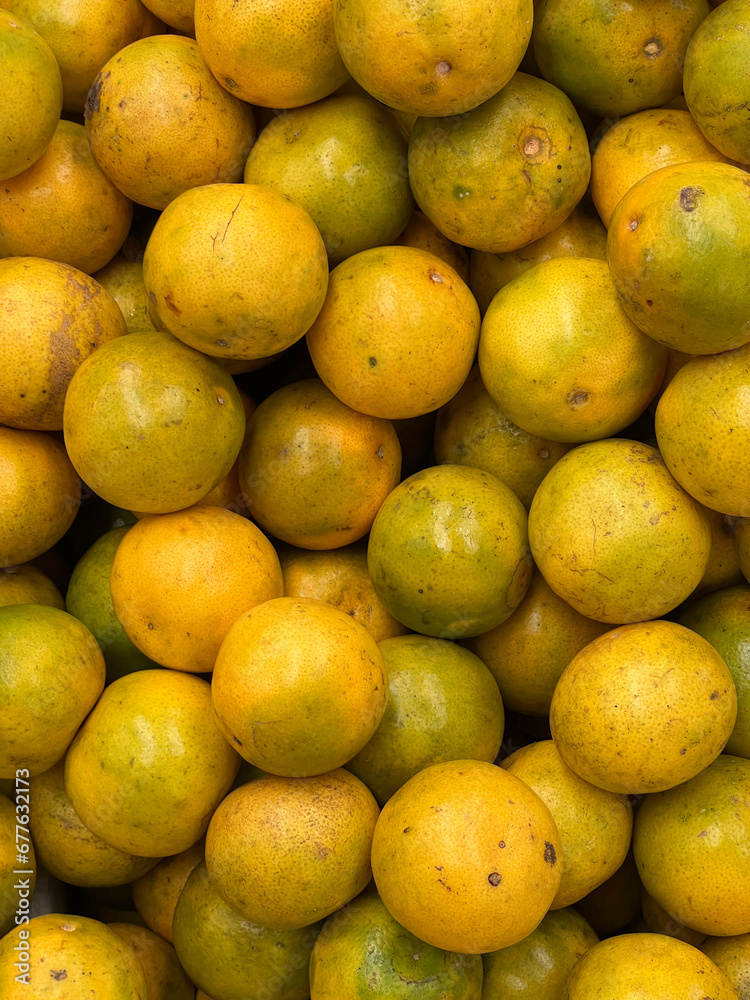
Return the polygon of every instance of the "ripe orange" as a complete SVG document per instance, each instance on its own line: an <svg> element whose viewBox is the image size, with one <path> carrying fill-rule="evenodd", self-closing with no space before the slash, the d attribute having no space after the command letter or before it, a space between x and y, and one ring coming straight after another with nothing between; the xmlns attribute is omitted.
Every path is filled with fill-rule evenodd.
<svg viewBox="0 0 750 1000"><path fill-rule="evenodd" d="M49 605L65 611L64 599L56 584L39 568L30 562L19 565L0 568L0 606L25 603Z"/></svg>
<svg viewBox="0 0 750 1000"><path fill-rule="evenodd" d="M453 397L468 374L475 356L480 324L478 307L467 285L450 266L430 252L404 245L368 249L346 259L332 271L327 295L320 312L307 334L307 345L318 376L342 402L363 413L391 419L412 417L433 411Z"/></svg>
<svg viewBox="0 0 750 1000"><path fill-rule="evenodd" d="M686 942L696 947L700 947L706 936L703 932L697 931L686 927L673 919L665 909L642 888L641 893L641 907L642 917L647 929L655 933L664 934Z"/></svg>
<svg viewBox="0 0 750 1000"><path fill-rule="evenodd" d="M200 839L184 851L167 857L160 861L146 873L132 882L132 898L138 914L148 927L168 942L173 943L172 925L174 911L181 892L191 872L204 858L204 840Z"/></svg>
<svg viewBox="0 0 750 1000"><path fill-rule="evenodd" d="M132 260L122 252L117 254L102 268L92 276L110 293L117 303L126 321L128 332L142 332L155 329L147 310L147 298L142 275L142 264L140 259Z"/></svg>
<svg viewBox="0 0 750 1000"><path fill-rule="evenodd" d="M108 924L109 928L117 933L123 940L142 967L148 979L149 993L149 1000L195 1000L195 988L182 967L171 944L148 929L126 921L116 921Z"/></svg>
<svg viewBox="0 0 750 1000"><path fill-rule="evenodd" d="M630 926L641 916L641 902L642 888L635 863L631 846L623 863L612 876L577 903L574 909L582 915L600 937L607 937Z"/></svg>
<svg viewBox="0 0 750 1000"><path fill-rule="evenodd" d="M461 760L434 764L420 771L396 792L384 806L375 829L372 847L372 868L377 889L390 914L411 933L435 947L472 954L493 951L519 942L538 925L554 898L561 880L561 841L549 808L522 780L486 761Z"/></svg>
<svg viewBox="0 0 750 1000"><path fill-rule="evenodd" d="M144 5L154 18L159 19L167 25L176 29L178 33L183 33L194 36L194 0L148 0Z"/></svg>
<svg viewBox="0 0 750 1000"><path fill-rule="evenodd" d="M406 225L394 242L396 245L411 246L433 253L452 267L467 284L469 283L469 254L466 248L446 238L420 210L414 208Z"/></svg>
<svg viewBox="0 0 750 1000"><path fill-rule="evenodd" d="M750 994L750 933L742 935L730 936L710 936L705 938L700 946L700 950L712 960L722 971L738 994L739 1000L746 1000Z"/></svg>

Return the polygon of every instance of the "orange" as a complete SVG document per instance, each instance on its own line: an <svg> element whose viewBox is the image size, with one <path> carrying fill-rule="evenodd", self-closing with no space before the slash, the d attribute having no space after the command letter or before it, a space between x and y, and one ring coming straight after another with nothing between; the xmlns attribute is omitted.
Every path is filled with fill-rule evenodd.
<svg viewBox="0 0 750 1000"><path fill-rule="evenodd" d="M529 512L529 541L534 561L553 591L587 617L614 624L655 619L676 607L692 593L702 577L710 556L711 530L699 506L675 481L655 448L629 439L615 438L581 444L562 457L539 485Z"/></svg>
<svg viewBox="0 0 750 1000"><path fill-rule="evenodd" d="M691 354L711 354L736 348L750 341L750 293L744 279L745 271L741 262L750 251L750 206L747 173L735 165L718 162L694 162L661 167L635 183L619 201L611 217L607 242L607 257L613 280L625 312L645 333L667 346Z"/></svg>
<svg viewBox="0 0 750 1000"><path fill-rule="evenodd" d="M700 950L712 960L722 971L738 994L738 1000L747 1000L750 995L750 933L742 935L723 937L706 937L700 946Z"/></svg>
<svg viewBox="0 0 750 1000"><path fill-rule="evenodd" d="M400 111L430 116L461 114L485 101L505 86L519 65L530 38L533 9L531 0L495 0L489 4L463 0L443 0L439 6L407 5L391 0L334 0L335 39L344 62L356 81L381 102Z"/></svg>
<svg viewBox="0 0 750 1000"><path fill-rule="evenodd" d="M174 910L182 890L191 872L204 859L204 842L202 838L184 851L165 858L160 861L146 873L132 882L132 898L138 914L148 927L168 942L173 943L172 927Z"/></svg>
<svg viewBox="0 0 750 1000"><path fill-rule="evenodd" d="M418 206L444 235L455 242L488 253L509 253L545 235L562 223L585 194L590 174L590 156L586 134L574 106L562 91L543 80L518 71L499 92L471 111L443 119L417 118L409 142L408 164L410 183Z"/></svg>
<svg viewBox="0 0 750 1000"><path fill-rule="evenodd" d="M244 408L232 378L212 359L160 332L143 332L119 338L86 359L69 384L63 418L65 444L71 461L84 480L99 496L118 507L149 513L164 513L184 508L198 501L226 476L239 454L245 427Z"/></svg>
<svg viewBox="0 0 750 1000"><path fill-rule="evenodd" d="M225 89L243 100L262 107L293 108L309 104L327 96L348 80L349 76L337 47L333 32L333 0L310 0L302 4L295 0L267 0L247 6L219 0L195 0L195 34L202 52L214 75Z"/></svg>
<svg viewBox="0 0 750 1000"><path fill-rule="evenodd" d="M603 789L626 794L661 792L693 777L715 760L732 734L737 714L737 696L733 678L719 652L705 639L685 626L669 621L657 620L626 625L609 631L587 644L569 663L558 682L552 698L549 717L551 733L561 757L579 776Z"/></svg>
<svg viewBox="0 0 750 1000"><path fill-rule="evenodd" d="M152 33L158 24L140 0L123 0L113 7L108 0L5 0L4 6L28 22L48 43L59 65L62 82L63 108L66 112L82 115L87 94L98 72L107 60L128 44L145 35Z"/></svg>
<svg viewBox="0 0 750 1000"><path fill-rule="evenodd" d="M464 640L464 644L484 661L494 676L507 710L546 717L557 681L570 660L589 642L607 630L610 626L583 616L551 589L540 572L534 571L527 590L520 604L505 622L471 639Z"/></svg>
<svg viewBox="0 0 750 1000"><path fill-rule="evenodd" d="M28 779L24 777L25 772L22 768L18 776L14 775L9 790L14 800L0 792L0 940L15 927L20 926L16 921L17 915L22 919L30 913L36 885L36 853L26 825L29 817L28 788ZM24 876L19 873L27 867L29 872ZM17 832L17 820L21 830Z"/></svg>
<svg viewBox="0 0 750 1000"><path fill-rule="evenodd" d="M33 430L62 430L65 397L71 379L82 363L100 347L127 332L125 321L114 299L95 280L71 265L41 258L21 256L0 260L0 307L3 313L4 334L0 354L0 420L4 425Z"/></svg>
<svg viewBox="0 0 750 1000"><path fill-rule="evenodd" d="M321 310L307 334L307 347L318 375L333 393L347 405L363 413L389 419L414 417L435 410L454 395L468 374L475 356L480 324L478 308L469 288L453 268L430 252L407 246L391 246L365 250L341 262L331 273L329 288Z"/></svg>
<svg viewBox="0 0 750 1000"><path fill-rule="evenodd" d="M222 641L233 623L251 607L283 594L282 574L276 552L261 530L243 516L219 507L201 506L166 514L146 516L124 533L114 554L109 581L113 611L128 637L141 652L162 666L194 673L211 672Z"/></svg>
<svg viewBox="0 0 750 1000"><path fill-rule="evenodd" d="M500 253L488 253L476 250L471 254L469 284L484 315L494 295L510 281L538 263L554 257L581 257L605 260L606 230L597 216L579 203L565 219L547 234L510 252Z"/></svg>
<svg viewBox="0 0 750 1000"><path fill-rule="evenodd" d="M60 760L52 767L33 777L30 782L30 829L39 861L50 874L68 884L83 887L108 887L129 883L154 867L158 859L151 857L140 857L120 851L103 841L84 826L74 809L64 786L64 760Z"/></svg>
<svg viewBox="0 0 750 1000"><path fill-rule="evenodd" d="M345 908L327 919L313 947L309 966L310 996L318 1000L364 1000L377 984L377 995L392 1000L408 1000L417 996L422 1000L480 1000L484 996L482 986L482 959L478 956L466 956L433 948L407 931L392 917L376 893L370 890L365 892Z"/></svg>
<svg viewBox="0 0 750 1000"><path fill-rule="evenodd" d="M239 758L220 733L212 714L210 684L194 675L166 669L150 669L127 674L109 684L69 748L65 764L65 788L79 817L89 830L118 850L146 857L159 858L185 850L204 835L213 811L231 786L239 765Z"/></svg>
<svg viewBox="0 0 750 1000"><path fill-rule="evenodd" d="M3 65L4 88L0 102L0 120L3 124L4 141L0 158L0 181L16 176L34 163L42 154L53 137L62 107L63 92L59 67L50 46L27 21L4 9L0 9L0 60Z"/></svg>
<svg viewBox="0 0 750 1000"><path fill-rule="evenodd" d="M321 924L290 930L273 930L251 922L227 904L218 893L207 872L205 862L201 861L190 874L178 899L173 921L175 951L192 981L210 992L210 997L243 998L262 1000L309 1000L308 970L309 957Z"/></svg>
<svg viewBox="0 0 750 1000"><path fill-rule="evenodd" d="M743 517L750 516L750 417L747 406L747 388L750 377L750 343L731 351L691 359L675 375L662 394L655 415L656 438L665 462L676 480L700 503L721 513Z"/></svg>
<svg viewBox="0 0 750 1000"><path fill-rule="evenodd" d="M360 893L371 879L370 851L374 829L379 810L375 799L363 783L348 771L337 769L317 776L292 778L267 775L234 790L221 802L210 823L206 839L206 867L219 896L246 919L272 930L292 930L307 927L334 912Z"/></svg>
<svg viewBox="0 0 750 1000"><path fill-rule="evenodd" d="M446 238L420 210L414 209L410 215L409 220L397 239L393 241L396 245L411 246L433 253L452 267L467 284L469 283L469 254L466 248Z"/></svg>
<svg viewBox="0 0 750 1000"><path fill-rule="evenodd" d="M392 243L405 227L414 205L406 170L407 142L389 111L365 94L336 94L317 103L277 116L262 130L245 163L244 178L247 183L268 185L280 191L308 211L323 237L331 266L362 250Z"/></svg>
<svg viewBox="0 0 750 1000"><path fill-rule="evenodd" d="M616 205L633 184L660 167L697 160L727 162L727 158L706 140L689 112L670 108L652 108L627 115L611 124L599 140L593 153L590 188L593 201L605 226L609 226L612 213Z"/></svg>
<svg viewBox="0 0 750 1000"><path fill-rule="evenodd" d="M682 65L691 36L710 9L707 0L690 0L666 6L659 0L641 0L636 6L623 0L542 0L536 5L532 40L533 52L542 76L562 89L576 105L586 108L600 116L624 116L643 109L657 107L680 95L682 88Z"/></svg>
<svg viewBox="0 0 750 1000"><path fill-rule="evenodd" d="M584 919L574 909L565 908L548 912L535 930L517 944L483 955L484 976L482 994L483 1000L506 1000L511 997L515 1000L558 1000L569 973L578 959L600 939Z"/></svg>
<svg viewBox="0 0 750 1000"><path fill-rule="evenodd" d="M312 551L283 546L278 549L283 574L284 596L319 599L345 612L366 627L377 643L409 631L392 616L375 592L367 567L367 550L365 541L326 551Z"/></svg>
<svg viewBox="0 0 750 1000"><path fill-rule="evenodd" d="M281 387L260 403L249 422L240 455L239 480L250 514L265 531L291 544L312 549L332 549L356 541L367 533L381 504L400 479L401 449L396 432L390 420L361 413L340 401L319 379L307 379Z"/></svg>
<svg viewBox="0 0 750 1000"><path fill-rule="evenodd" d="M142 275L142 264L140 260L132 260L120 251L106 265L96 272L93 276L113 297L122 311L129 332L140 332L155 329L147 310L147 298Z"/></svg>
<svg viewBox="0 0 750 1000"><path fill-rule="evenodd" d="M561 880L561 841L549 808L523 781L486 761L461 760L434 764L420 771L396 792L384 806L375 829L372 848L373 877L381 897L392 916L415 936L438 948L472 954L494 951L517 943L535 928L549 909Z"/></svg>
<svg viewBox="0 0 750 1000"><path fill-rule="evenodd" d="M633 823L632 807L626 795L596 787L568 767L553 740L542 740L516 750L502 762L502 768L526 783L547 805L556 823L562 846L562 873L560 885L549 908L557 910L577 902L602 883L618 869L624 860L630 845Z"/></svg>
<svg viewBox="0 0 750 1000"><path fill-rule="evenodd" d="M574 257L559 257L540 262L503 287L492 300L482 322L478 354L480 374L488 392L513 422L531 434L564 442L592 441L617 434L640 416L662 383L668 351L641 331L622 310L605 261Z"/></svg>
<svg viewBox="0 0 750 1000"><path fill-rule="evenodd" d="M494 475L512 489L528 510L536 488L556 461L572 446L523 431L490 396L482 380L479 368L476 364L463 385L454 396L437 411L434 434L434 457L438 463L452 463L479 468Z"/></svg>
<svg viewBox="0 0 750 1000"><path fill-rule="evenodd" d="M526 510L513 492L496 477L481 470L456 464L426 468L403 481L389 494L377 514L368 540L368 568L377 594L396 619L415 631L441 638L459 638L481 634L506 620L520 603L526 591L532 570L528 543Z"/></svg>
<svg viewBox="0 0 750 1000"><path fill-rule="evenodd" d="M700 947L706 936L704 933L690 929L675 921L660 904L642 888L641 893L641 904L642 916L648 930L654 933L664 934L686 942L696 947Z"/></svg>
<svg viewBox="0 0 750 1000"><path fill-rule="evenodd" d="M723 753L693 778L666 791L649 795L643 800L636 816L633 841L635 858L644 888L674 919L685 926L712 936L734 936L750 932L750 895L746 892L750 873L750 760Z"/></svg>
<svg viewBox="0 0 750 1000"><path fill-rule="evenodd" d="M265 771L286 776L320 774L343 765L369 741L384 714L388 693L387 672L376 642L364 626L342 611L316 599L281 597L262 603L239 617L228 631L218 651L212 682L213 704L220 730L244 758Z"/></svg>
<svg viewBox="0 0 750 1000"><path fill-rule="evenodd" d="M496 683L487 667L473 653L447 640L417 635L405 635L383 641L378 645L388 674L388 703L381 722L370 739L345 766L368 786L382 806L399 787L426 766L443 761L459 759L494 761L500 749L505 723L504 706Z"/></svg>
<svg viewBox="0 0 750 1000"><path fill-rule="evenodd" d="M273 189L262 185L216 183L194 188L177 197L159 217L146 246L143 262L143 278L149 301L149 312L155 324L197 349L218 357L251 360L276 354L288 348L305 334L322 307L328 283L327 255L321 235L307 212ZM281 286L286 290L282 297L277 294Z"/></svg>
<svg viewBox="0 0 750 1000"><path fill-rule="evenodd" d="M152 15L171 27L177 29L177 33L184 33L188 35L194 35L194 0L148 0L144 5Z"/></svg>
<svg viewBox="0 0 750 1000"><path fill-rule="evenodd" d="M685 609L680 615L678 621L708 641L723 659L731 674L737 691L738 711L735 726L723 751L729 754L750 758L750 585L744 584L727 588L700 598Z"/></svg>
<svg viewBox="0 0 750 1000"><path fill-rule="evenodd" d="M683 84L686 103L707 140L728 157L744 164L750 163L750 137L742 105L744 98L743 81L747 75L747 64L750 53L750 31L748 27L747 16L750 6L746 0L736 0L710 12L696 29L686 53L683 74Z"/></svg>
<svg viewBox="0 0 750 1000"><path fill-rule="evenodd" d="M692 945L659 933L617 934L596 944L585 953L572 969L559 1000L602 1000L616 996L626 1000L702 1000L710 996L712 1000L735 1000L736 995L727 980L715 964Z"/></svg>
<svg viewBox="0 0 750 1000"><path fill-rule="evenodd" d="M46 150L27 170L5 181L0 192L0 256L29 256L61 261L90 274L107 264L121 247L130 229L133 212L132 204L104 174L93 157L84 127L76 123L61 120Z"/></svg>
<svg viewBox="0 0 750 1000"><path fill-rule="evenodd" d="M26 563L19 565L0 568L0 606L24 603L49 605L65 611L65 600L56 584L40 569L32 563Z"/></svg>
<svg viewBox="0 0 750 1000"><path fill-rule="evenodd" d="M574 909L584 917L600 937L607 937L630 926L641 914L641 898L642 888L633 856L632 844L622 865L603 883L575 904Z"/></svg>
<svg viewBox="0 0 750 1000"><path fill-rule="evenodd" d="M733 518L701 505L703 511L710 525L712 538L709 562L703 577L691 597L694 598L745 582L741 569L737 537Z"/></svg>
<svg viewBox="0 0 750 1000"><path fill-rule="evenodd" d="M93 918L63 913L47 913L32 918L26 925L16 928L0 940L0 993L5 1000L48 998L54 1000L95 995L98 1000L148 1000L148 988L145 974L140 964L117 934L103 923Z"/></svg>
<svg viewBox="0 0 750 1000"><path fill-rule="evenodd" d="M108 925L123 940L146 974L148 983L148 1000L194 1000L195 988L180 964L173 946L148 929L128 922L113 922Z"/></svg>
<svg viewBox="0 0 750 1000"><path fill-rule="evenodd" d="M256 136L252 108L228 94L215 80L193 38L167 34L141 38L122 48L101 66L86 99L85 121L93 155L106 175L129 199L155 209L164 209L179 193L205 184L240 181L246 156Z"/></svg>
<svg viewBox="0 0 750 1000"><path fill-rule="evenodd" d="M58 608L35 604L20 604L0 607L0 695L0 777L14 777L17 768L28 769L32 775L39 774L54 764L64 755L76 732L98 699L104 687L105 669L104 660L95 639L84 625Z"/></svg>

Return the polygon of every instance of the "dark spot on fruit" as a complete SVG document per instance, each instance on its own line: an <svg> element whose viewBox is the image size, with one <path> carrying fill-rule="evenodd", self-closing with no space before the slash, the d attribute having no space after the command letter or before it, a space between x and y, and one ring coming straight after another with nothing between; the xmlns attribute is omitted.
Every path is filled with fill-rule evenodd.
<svg viewBox="0 0 750 1000"><path fill-rule="evenodd" d="M697 206L698 198L705 192L699 187L686 187L680 190L679 200L680 206L685 212L693 212Z"/></svg>
<svg viewBox="0 0 750 1000"><path fill-rule="evenodd" d="M51 970L50 975L54 980L59 981L65 980L67 977L67 971L63 969L64 970Z"/></svg>
<svg viewBox="0 0 750 1000"><path fill-rule="evenodd" d="M500 873L496 872L491 872L487 878L488 882L494 887L498 886L502 880Z"/></svg>
<svg viewBox="0 0 750 1000"><path fill-rule="evenodd" d="M586 405L589 401L589 393L583 390L575 390L567 393L566 401L571 409L576 410Z"/></svg>
<svg viewBox="0 0 750 1000"><path fill-rule="evenodd" d="M531 176L528 171L524 169L522 172L522 175L525 182L529 188L531 185Z"/></svg>
<svg viewBox="0 0 750 1000"><path fill-rule="evenodd" d="M653 306L653 301L649 299L647 299L646 302L647 306Z"/></svg>
<svg viewBox="0 0 750 1000"><path fill-rule="evenodd" d="M235 736L233 736L233 742L237 744L238 746L242 746L242 742Z"/></svg>
<svg viewBox="0 0 750 1000"><path fill-rule="evenodd" d="M409 827L404 828L403 833L405 834L411 831L411 827L407 826Z"/></svg>
<svg viewBox="0 0 750 1000"><path fill-rule="evenodd" d="M680 755L685 755L686 753L686 748L684 748L680 750Z"/></svg>
<svg viewBox="0 0 750 1000"><path fill-rule="evenodd" d="M149 622L147 627L148 627L149 630L154 630L154 626L153 623Z"/></svg>
<svg viewBox="0 0 750 1000"><path fill-rule="evenodd" d="M718 699L720 695L718 691L713 691L710 695L709 697L711 701Z"/></svg>
<svg viewBox="0 0 750 1000"><path fill-rule="evenodd" d="M170 291L164 297L164 301L166 306L174 313L178 316L182 315L182 310L177 306L175 305L172 297L173 293Z"/></svg>
<svg viewBox="0 0 750 1000"><path fill-rule="evenodd" d="M506 846L506 842L501 840L498 844L498 847L501 848L505 848Z"/></svg>
<svg viewBox="0 0 750 1000"><path fill-rule="evenodd" d="M84 117L89 120L95 112L99 111L100 107L100 98L101 90L106 79L111 75L108 70L106 73L98 75L88 92L84 107Z"/></svg>
<svg viewBox="0 0 750 1000"><path fill-rule="evenodd" d="M371 368L376 367L378 363L376 358L372 356L368 358L368 364Z"/></svg>
<svg viewBox="0 0 750 1000"><path fill-rule="evenodd" d="M650 59L656 59L663 51L663 45L659 39L652 38L644 45L643 50L644 54Z"/></svg>
<svg viewBox="0 0 750 1000"><path fill-rule="evenodd" d="M557 858L554 846L549 842L545 841L544 855L544 861L553 867L556 864Z"/></svg>

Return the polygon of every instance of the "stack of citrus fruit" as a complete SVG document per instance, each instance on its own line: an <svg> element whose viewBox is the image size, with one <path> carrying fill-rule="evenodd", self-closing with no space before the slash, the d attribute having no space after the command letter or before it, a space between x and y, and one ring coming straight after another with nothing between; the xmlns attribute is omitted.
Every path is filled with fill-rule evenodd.
<svg viewBox="0 0 750 1000"><path fill-rule="evenodd" d="M120 0L0 0L0 671L0 996L5 1000L366 1000L750 1000L750 0L435 0Z"/></svg>

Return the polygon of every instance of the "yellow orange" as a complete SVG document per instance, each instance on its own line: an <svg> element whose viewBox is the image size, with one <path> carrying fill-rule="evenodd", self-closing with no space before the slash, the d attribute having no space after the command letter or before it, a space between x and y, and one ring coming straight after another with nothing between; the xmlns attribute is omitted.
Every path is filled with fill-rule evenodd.
<svg viewBox="0 0 750 1000"><path fill-rule="evenodd" d="M26 563L19 565L0 568L0 605L25 603L51 605L65 611L65 600L56 584L40 569L32 563Z"/></svg>
<svg viewBox="0 0 750 1000"><path fill-rule="evenodd" d="M146 974L148 985L148 1000L194 1000L195 988L182 967L172 946L149 929L124 921L117 921L107 924L123 940Z"/></svg>
<svg viewBox="0 0 750 1000"><path fill-rule="evenodd" d="M148 927L168 942L173 943L172 927L174 910L181 892L191 872L204 859L204 841L201 839L183 851L162 859L147 872L132 882L132 896L134 904L139 915Z"/></svg>

